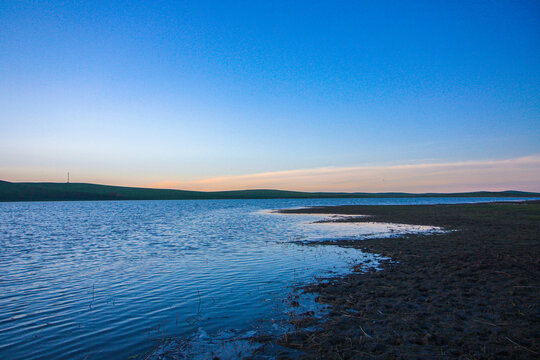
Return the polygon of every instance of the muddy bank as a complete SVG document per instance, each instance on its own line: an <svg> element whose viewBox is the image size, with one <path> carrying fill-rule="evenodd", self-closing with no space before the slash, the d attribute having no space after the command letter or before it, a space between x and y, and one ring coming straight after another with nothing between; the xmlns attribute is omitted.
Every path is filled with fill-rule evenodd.
<svg viewBox="0 0 540 360"><path fill-rule="evenodd" d="M386 206L347 206L284 210L283 213L322 213L370 215L370 217L348 217L338 221L369 221L438 226L453 230L444 234L410 235L404 237L338 242L342 246L349 246L390 257L383 265L384 271L355 272L347 276L333 278L305 287L306 291L318 293L318 302L331 306L331 311L318 330L304 330L302 323L311 325L316 321L307 314L298 324L298 330L280 339L279 344L302 350L305 358L324 359L452 358L473 359L536 359L540 357L540 202L498 203L446 205Z"/></svg>

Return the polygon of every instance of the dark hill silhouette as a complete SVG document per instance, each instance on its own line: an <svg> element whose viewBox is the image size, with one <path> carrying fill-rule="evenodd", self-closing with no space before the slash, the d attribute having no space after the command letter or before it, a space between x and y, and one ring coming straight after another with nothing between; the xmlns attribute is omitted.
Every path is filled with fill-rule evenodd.
<svg viewBox="0 0 540 360"><path fill-rule="evenodd" d="M461 193L430 193L416 194L391 192L393 193L354 193L332 192L302 192L266 189L209 192L128 187L103 185L83 183L52 183L48 182L34 183L29 182L15 183L0 180L0 201L61 201L84 200L153 200L206 199L266 199L289 198L342 198L407 197L540 197L540 193L536 193L517 191L489 192L485 191Z"/></svg>

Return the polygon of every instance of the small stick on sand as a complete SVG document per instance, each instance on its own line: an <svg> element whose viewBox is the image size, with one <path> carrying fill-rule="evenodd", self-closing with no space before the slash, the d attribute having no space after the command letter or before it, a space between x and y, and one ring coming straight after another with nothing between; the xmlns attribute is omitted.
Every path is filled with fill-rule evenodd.
<svg viewBox="0 0 540 360"><path fill-rule="evenodd" d="M528 351L534 354L538 354L538 353L524 346L517 343L509 338L505 336L506 339L515 345Z"/></svg>
<svg viewBox="0 0 540 360"><path fill-rule="evenodd" d="M359 325L359 327L362 332L366 337L371 338L373 337L371 336L365 332L363 328Z"/></svg>
<svg viewBox="0 0 540 360"><path fill-rule="evenodd" d="M492 326L497 327L498 325L485 321L474 319L473 320L473 321L481 323Z"/></svg>

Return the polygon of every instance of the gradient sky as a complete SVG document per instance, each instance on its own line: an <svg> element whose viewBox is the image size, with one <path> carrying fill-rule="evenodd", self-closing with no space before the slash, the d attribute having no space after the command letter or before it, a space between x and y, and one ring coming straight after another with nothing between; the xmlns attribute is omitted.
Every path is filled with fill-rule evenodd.
<svg viewBox="0 0 540 360"><path fill-rule="evenodd" d="M383 191L540 190L540 1L348 1L231 2L223 1L88 1L0 1L0 179L11 181L64 181L68 170L75 182L214 190L264 187L296 190Z"/></svg>

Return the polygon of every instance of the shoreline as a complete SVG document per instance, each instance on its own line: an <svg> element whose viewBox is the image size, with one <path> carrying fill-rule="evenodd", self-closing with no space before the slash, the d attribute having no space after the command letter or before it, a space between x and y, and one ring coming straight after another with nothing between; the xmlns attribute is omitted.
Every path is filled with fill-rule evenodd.
<svg viewBox="0 0 540 360"><path fill-rule="evenodd" d="M309 246L337 245L356 248L391 258L381 264L382 271L360 272L361 265L357 265L353 273L339 277L333 277L302 287L305 292L316 293L318 302L331 307L324 321L317 321L306 314L302 322L312 325L318 322L319 328L315 330L298 326L296 331L278 340L279 345L302 351L305 358L325 359L448 358L488 359L492 358L535 359L540 356L540 201L464 204L422 205L352 205L280 210L281 213L300 214L370 215L368 217L348 217L330 222L383 222L435 226L454 231L430 234L412 234L400 237L318 242Z"/></svg>

